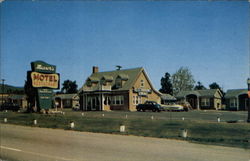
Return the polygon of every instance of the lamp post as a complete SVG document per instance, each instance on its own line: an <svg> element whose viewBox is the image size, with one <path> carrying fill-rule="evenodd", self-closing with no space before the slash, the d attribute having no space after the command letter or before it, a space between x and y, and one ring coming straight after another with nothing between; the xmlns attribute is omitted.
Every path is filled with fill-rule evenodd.
<svg viewBox="0 0 250 161"><path fill-rule="evenodd" d="M5 79L1 79L2 83L2 100L1 105L3 105L4 101L4 83Z"/></svg>
<svg viewBox="0 0 250 161"><path fill-rule="evenodd" d="M248 89L248 117L247 122L250 123L250 78L247 79Z"/></svg>

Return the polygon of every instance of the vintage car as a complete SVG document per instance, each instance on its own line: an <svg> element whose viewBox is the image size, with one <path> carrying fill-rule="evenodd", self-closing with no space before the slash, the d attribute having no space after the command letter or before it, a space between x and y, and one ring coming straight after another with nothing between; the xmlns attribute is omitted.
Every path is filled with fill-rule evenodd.
<svg viewBox="0 0 250 161"><path fill-rule="evenodd" d="M160 104L159 104L154 101L147 101L143 104L141 104L137 105L136 109L138 110L136 111L143 111L143 112L147 110L149 110L155 112L157 111L158 112L162 111L163 109Z"/></svg>
<svg viewBox="0 0 250 161"><path fill-rule="evenodd" d="M7 110L13 111L17 111L20 110L21 107L16 104L8 102L3 103L0 107L0 111Z"/></svg>
<svg viewBox="0 0 250 161"><path fill-rule="evenodd" d="M163 109L166 111L186 111L184 107L182 105L176 104L169 104L165 105L162 105Z"/></svg>

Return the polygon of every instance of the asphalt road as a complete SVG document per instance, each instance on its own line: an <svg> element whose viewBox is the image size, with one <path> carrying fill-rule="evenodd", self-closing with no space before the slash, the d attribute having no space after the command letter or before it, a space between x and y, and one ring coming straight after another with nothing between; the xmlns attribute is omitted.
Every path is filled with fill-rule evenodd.
<svg viewBox="0 0 250 161"><path fill-rule="evenodd" d="M0 124L1 148L1 158L6 160L23 161L250 161L250 150L244 150L246 149L206 145L195 144L184 141L180 141L164 139L117 135L69 131L54 129L52 129L19 126L14 125Z"/></svg>

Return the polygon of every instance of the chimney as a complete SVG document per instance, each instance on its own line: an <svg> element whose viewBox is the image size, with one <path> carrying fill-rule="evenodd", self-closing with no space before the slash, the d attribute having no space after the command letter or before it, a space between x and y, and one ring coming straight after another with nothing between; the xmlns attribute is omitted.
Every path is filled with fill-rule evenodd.
<svg viewBox="0 0 250 161"><path fill-rule="evenodd" d="M91 73L95 74L93 73L98 73L99 72L99 68L97 66L93 66L93 72Z"/></svg>

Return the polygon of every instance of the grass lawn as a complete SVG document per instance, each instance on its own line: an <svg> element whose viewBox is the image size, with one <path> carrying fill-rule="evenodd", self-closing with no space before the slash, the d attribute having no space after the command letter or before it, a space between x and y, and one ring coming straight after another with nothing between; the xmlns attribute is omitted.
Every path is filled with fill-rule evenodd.
<svg viewBox="0 0 250 161"><path fill-rule="evenodd" d="M181 139L199 143L212 144L228 146L233 146L250 149L250 124L246 123L245 121L247 117L247 112L210 111L171 112L162 112L158 113L148 112L125 112L121 111L103 112L84 112L84 117L81 112L77 112L66 109L64 115L60 114L36 114L7 112L0 112L0 123L4 123L4 118L8 118L8 123L13 124L21 125L63 129L70 130L69 122L73 121L75 124L74 130L81 131L108 133L128 135L132 135L154 137L164 138ZM187 129L188 138L184 138L180 137L181 129ZM124 133L120 133L120 125L125 125L126 129ZM227 123L227 121L232 121L235 120L241 120L236 123ZM33 125L33 120L37 119L37 125ZM219 124L216 117L220 117L221 121Z"/></svg>

